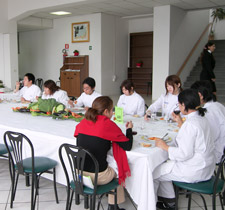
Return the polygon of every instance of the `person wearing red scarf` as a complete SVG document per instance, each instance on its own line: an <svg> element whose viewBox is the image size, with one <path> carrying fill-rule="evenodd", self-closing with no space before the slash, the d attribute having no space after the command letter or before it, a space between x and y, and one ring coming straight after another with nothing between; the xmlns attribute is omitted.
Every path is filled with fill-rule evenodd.
<svg viewBox="0 0 225 210"><path fill-rule="evenodd" d="M127 151L131 150L133 142L132 129L133 125L131 121L126 124L126 137L122 132L120 128L112 121L110 119L113 114L113 103L111 99L107 96L102 96L95 99L92 105L92 108L89 108L85 114L85 119L82 120L76 127L74 135L77 139L77 145L82 147L92 153L95 157L99 163L99 167L98 184L105 184L110 182L116 175L115 171L110 167L108 165L107 160L107 154L110 149L112 144L114 158L116 161L118 169L118 176L120 185L117 190L117 198L118 204L122 203L125 199L122 185L124 185L126 177L131 175L129 166L125 150ZM93 166L87 157L84 165L85 175L91 176L92 180L94 177L94 170ZM109 195L109 205L108 210L113 210L114 206L113 204L114 200L113 195ZM119 210L121 209L118 206L117 208Z"/></svg>

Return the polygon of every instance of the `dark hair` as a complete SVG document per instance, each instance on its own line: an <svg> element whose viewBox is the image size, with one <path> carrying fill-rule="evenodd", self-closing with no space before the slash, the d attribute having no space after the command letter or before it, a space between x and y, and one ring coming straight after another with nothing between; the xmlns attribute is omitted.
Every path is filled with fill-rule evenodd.
<svg viewBox="0 0 225 210"><path fill-rule="evenodd" d="M32 81L32 84L35 84L35 77L32 73L28 73L24 75L25 78L25 75L28 79L28 81Z"/></svg>
<svg viewBox="0 0 225 210"><path fill-rule="evenodd" d="M120 89L121 87L121 92L123 87L130 92L132 90L132 86L134 89L134 85L132 81L128 80L124 80L121 84Z"/></svg>
<svg viewBox="0 0 225 210"><path fill-rule="evenodd" d="M95 86L96 84L94 79L90 77L87 77L86 80L85 78L82 84L82 85L85 84L89 85L92 89L96 87Z"/></svg>
<svg viewBox="0 0 225 210"><path fill-rule="evenodd" d="M51 96L53 94L60 89L53 80L47 80L46 82L45 80L44 87L45 87L49 89L50 91Z"/></svg>
<svg viewBox="0 0 225 210"><path fill-rule="evenodd" d="M216 44L212 41L208 41L206 45L205 45L203 50L201 54L200 61L202 62L204 54L207 52L208 52L209 48L210 47ZM212 57L214 60L213 54Z"/></svg>
<svg viewBox="0 0 225 210"><path fill-rule="evenodd" d="M198 94L197 90L191 89L184 89L178 96L178 100L180 104L184 104L185 108L185 111L192 110L197 110L199 114L199 115L204 116L206 111L206 109L201 107L200 104L200 98Z"/></svg>
<svg viewBox="0 0 225 210"><path fill-rule="evenodd" d="M206 102L211 101L213 99L213 95L212 88L210 81L206 80L201 80L203 81L197 81L191 85L191 88L196 90L203 96L203 100Z"/></svg>
<svg viewBox="0 0 225 210"><path fill-rule="evenodd" d="M166 95L168 93L167 86L167 84L173 87L173 89L175 89L175 85L181 84L180 85L180 91L182 91L182 84L180 78L176 75L171 75L167 77L165 81Z"/></svg>
<svg viewBox="0 0 225 210"><path fill-rule="evenodd" d="M208 47L210 47L216 44L212 41L207 41L209 42L205 45L205 49L208 50Z"/></svg>
<svg viewBox="0 0 225 210"><path fill-rule="evenodd" d="M91 108L88 109L85 114L85 119L89 120L90 121L96 122L97 118L97 115L102 115L103 113L106 109L110 111L113 107L113 102L111 98L107 96L99 96L101 97L97 97L94 101Z"/></svg>

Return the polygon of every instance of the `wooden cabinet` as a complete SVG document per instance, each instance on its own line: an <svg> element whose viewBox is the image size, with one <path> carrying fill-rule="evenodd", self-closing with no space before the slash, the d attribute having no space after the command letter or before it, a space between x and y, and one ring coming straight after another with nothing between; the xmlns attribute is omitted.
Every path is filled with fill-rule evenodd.
<svg viewBox="0 0 225 210"><path fill-rule="evenodd" d="M79 97L82 91L82 83L85 78L89 76L89 58L86 54L86 56L69 56L65 57L64 64L62 68L60 70L60 79L61 89L67 91L68 95L70 96Z"/></svg>
<svg viewBox="0 0 225 210"><path fill-rule="evenodd" d="M134 84L136 92L143 94L147 94L148 87L148 83L153 81L152 80L152 66L153 44L153 32L145 32L141 33L131 33L130 36L130 65L128 69L128 79L132 81ZM137 63L140 61L144 62L143 63L141 67L137 67Z"/></svg>

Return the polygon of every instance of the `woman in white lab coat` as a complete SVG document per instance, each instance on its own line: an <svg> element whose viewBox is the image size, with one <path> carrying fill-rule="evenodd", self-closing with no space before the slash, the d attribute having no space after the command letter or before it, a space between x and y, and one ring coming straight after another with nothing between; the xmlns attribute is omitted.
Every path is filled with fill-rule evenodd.
<svg viewBox="0 0 225 210"><path fill-rule="evenodd" d="M133 115L144 116L145 112L145 102L143 98L137 93L135 92L133 83L129 80L124 80L121 85L121 90L123 93L120 97L118 101L117 106L123 108L123 113L129 115Z"/></svg>
<svg viewBox="0 0 225 210"><path fill-rule="evenodd" d="M146 112L145 118L147 121L147 115L151 115L151 113L157 112L161 109L162 113L166 119L172 118L172 114L174 109L175 109L178 104L178 94L182 91L181 82L180 78L176 75L171 75L166 78L165 83L166 94L162 94L152 105L150 105Z"/></svg>
<svg viewBox="0 0 225 210"><path fill-rule="evenodd" d="M66 91L60 89L53 80L46 80L44 84L44 91L42 97L42 99L49 99L53 98L58 102L62 103L63 104L67 107L69 106L73 106L73 101L69 99L69 98Z"/></svg>
<svg viewBox="0 0 225 210"><path fill-rule="evenodd" d="M198 92L200 97L201 103L207 110L206 114L206 118L208 119L211 129L215 145L215 150L216 162L219 163L221 158L222 157L225 145L225 117L224 112L225 114L225 108L221 103L213 101L213 94L211 84L208 80L202 80L200 81L196 81L191 87L192 89L196 89Z"/></svg>
<svg viewBox="0 0 225 210"><path fill-rule="evenodd" d="M75 105L79 107L83 107L87 110L90 107L92 107L92 104L95 99L100 96L102 95L95 91L95 86L96 84L94 79L90 77L87 77L82 83L83 89L83 93L78 98L75 102Z"/></svg>
<svg viewBox="0 0 225 210"><path fill-rule="evenodd" d="M174 190L172 184L172 180L191 183L210 179L213 173L215 167L214 146L214 142L211 136L211 132L208 120L204 117L206 109L200 107L200 99L197 91L192 89L186 89L179 94L178 98L180 111L183 115L187 115L184 124L179 114L177 115L173 114L174 120L178 122L180 129L175 140L175 146L169 146L161 139L156 140L156 146L168 152L169 160L157 168L154 172L154 186L156 195L165 198L171 199L175 198ZM158 202L156 206L160 209L173 209L175 208L168 203L167 204Z"/></svg>

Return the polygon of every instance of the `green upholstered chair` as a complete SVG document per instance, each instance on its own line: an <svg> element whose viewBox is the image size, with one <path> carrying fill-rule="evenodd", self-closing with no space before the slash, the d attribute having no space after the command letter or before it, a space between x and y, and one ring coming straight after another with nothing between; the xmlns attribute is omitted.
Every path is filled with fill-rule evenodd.
<svg viewBox="0 0 225 210"><path fill-rule="evenodd" d="M86 150L80 147L74 145L68 144L62 144L59 149L59 157L64 170L67 182L67 201L66 210L70 210L74 193L75 191L76 199L76 204L79 204L79 195L83 195L85 199L84 209L88 209L88 200L90 197L90 210L95 210L96 196L97 195L99 196L98 209L99 209L101 202L102 197L106 194L113 194L115 199L115 208L116 210L117 199L117 195L116 197L117 192L116 188L118 187L118 179L113 179L110 183L103 185L97 185L98 174L99 170L99 166L97 161L93 155ZM88 155L93 162L93 164L95 167L95 179L93 185L94 189L84 186L83 177L83 171L85 159ZM66 166L65 162L69 163ZM73 174L69 174L68 172L69 171ZM71 196L70 194L71 190L72 192Z"/></svg>
<svg viewBox="0 0 225 210"><path fill-rule="evenodd" d="M8 157L6 156L4 155L8 153L6 146L4 144L0 144L0 156L4 157Z"/></svg>
<svg viewBox="0 0 225 210"><path fill-rule="evenodd" d="M56 185L55 168L57 164L56 161L46 157L39 157L34 155L34 149L32 144L30 140L24 134L10 131L6 131L4 135L4 142L8 152L9 156L9 161L10 167L9 167L11 178L12 185L11 196L11 201L10 208L14 207L13 206L13 202L15 197L16 191L19 175L23 175L25 176L30 175L32 180L31 183L31 210L35 210L36 198L38 193L39 183L40 176L44 173L49 173L53 174L53 181L55 193L56 201L58 204L58 199ZM24 153L29 154L29 157L24 157ZM26 151L23 150L26 144Z"/></svg>
<svg viewBox="0 0 225 210"><path fill-rule="evenodd" d="M225 155L222 156L222 157L215 176L212 176L211 180L195 183L189 183L173 181L174 187L175 185L176 203L176 210L178 210L178 204L179 188L186 190L186 194L187 194L189 199L188 204L188 210L192 209L191 208L191 197L192 193L196 193L200 195L203 201L205 209L207 210L207 206L204 198L202 194L212 195L212 210L216 210L216 197L218 194L220 201L222 210L223 209L224 210L223 201L223 195L222 197L225 180L223 173L225 159Z"/></svg>

